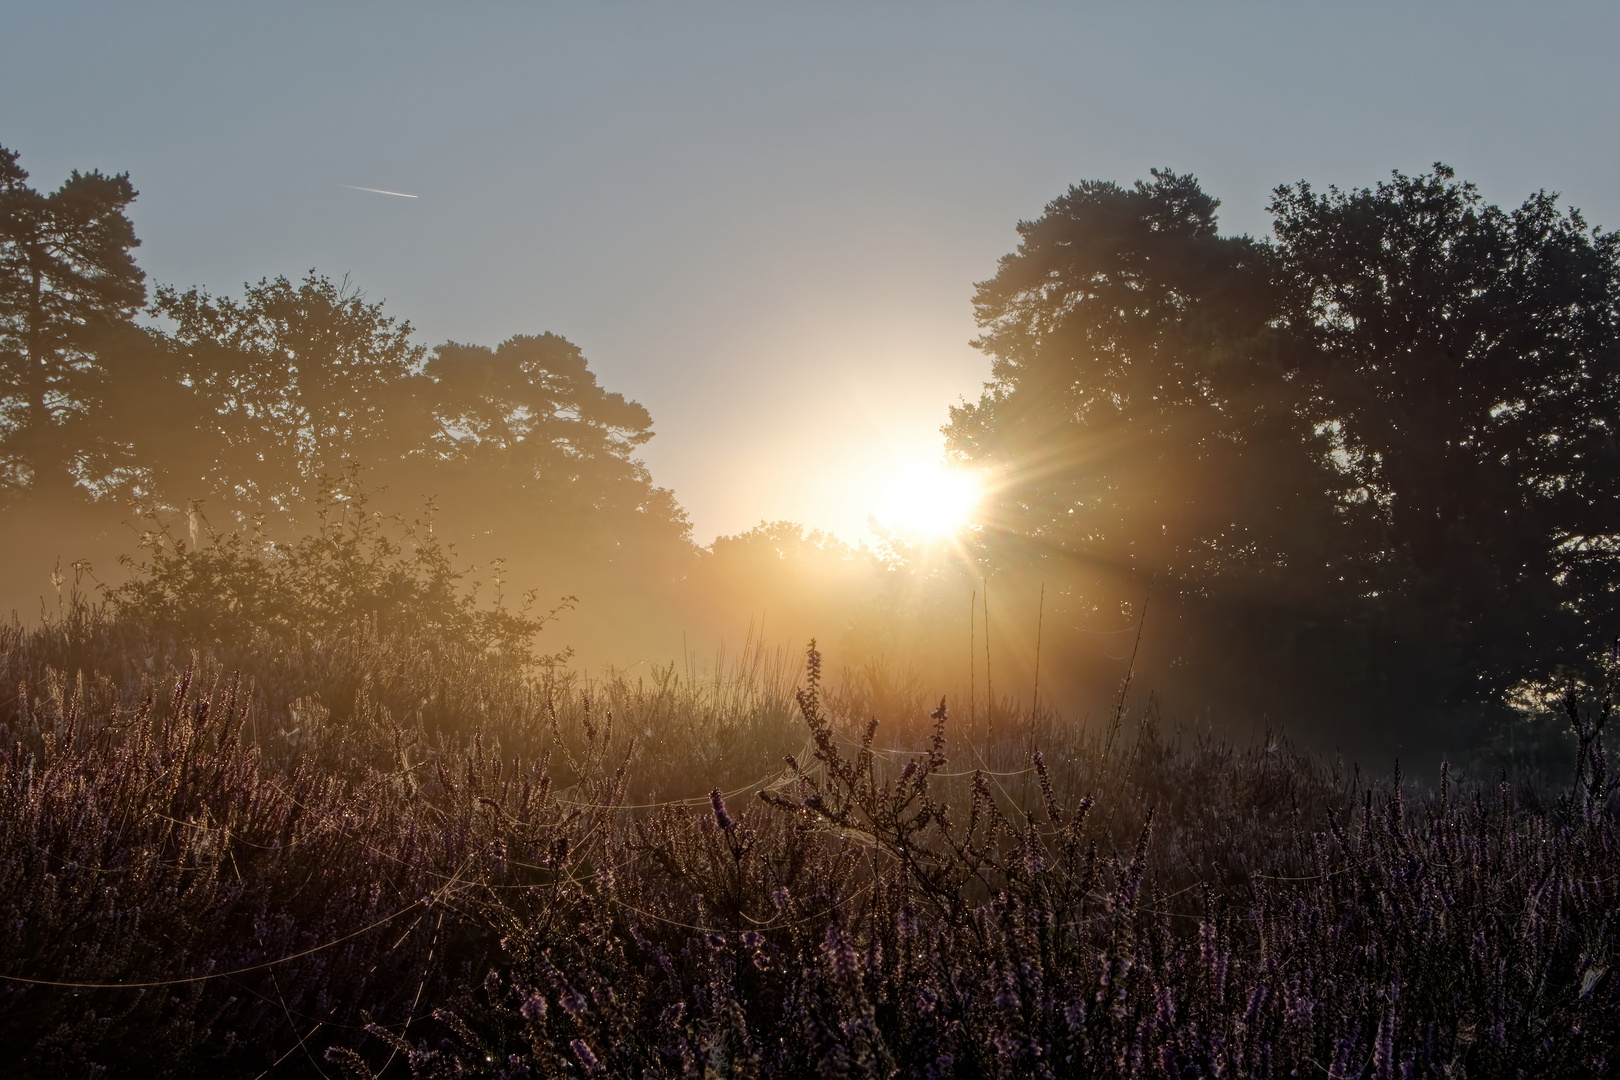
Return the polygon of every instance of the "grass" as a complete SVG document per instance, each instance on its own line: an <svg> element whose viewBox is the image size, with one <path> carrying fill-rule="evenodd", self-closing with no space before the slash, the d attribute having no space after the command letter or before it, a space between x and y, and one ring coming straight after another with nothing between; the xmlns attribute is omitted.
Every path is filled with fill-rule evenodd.
<svg viewBox="0 0 1620 1080"><path fill-rule="evenodd" d="M994 740L876 668L823 684L818 663L757 645L712 664L586 679L556 663L534 667L437 639L373 633L260 637L198 655L135 620L77 607L49 625L0 631L0 1057L12 1076L1270 1076L1604 1076L1620 1035L1615 963L1620 862L1607 790L1557 795L1496 780L1374 781L1271 738L1243 746L1130 718L1121 731L1076 728L1050 713L1011 724L1004 704Z"/></svg>

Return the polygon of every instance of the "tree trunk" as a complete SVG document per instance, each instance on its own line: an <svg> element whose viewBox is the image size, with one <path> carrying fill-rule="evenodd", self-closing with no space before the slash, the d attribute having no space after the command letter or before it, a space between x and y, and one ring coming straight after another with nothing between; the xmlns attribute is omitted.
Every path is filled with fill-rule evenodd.
<svg viewBox="0 0 1620 1080"><path fill-rule="evenodd" d="M65 501L74 495L75 482L66 461L65 447L51 415L48 401L52 360L51 351L43 339L43 273L37 265L33 268L27 332L27 379L28 411L24 441L24 451L32 471L32 496L37 501Z"/></svg>

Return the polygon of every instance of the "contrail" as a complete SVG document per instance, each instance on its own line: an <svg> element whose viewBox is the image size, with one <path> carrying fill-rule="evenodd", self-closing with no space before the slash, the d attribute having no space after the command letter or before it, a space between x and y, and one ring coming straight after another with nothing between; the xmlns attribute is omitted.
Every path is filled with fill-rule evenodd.
<svg viewBox="0 0 1620 1080"><path fill-rule="evenodd" d="M362 186L343 184L337 185L343 187L353 190L411 199L419 198L419 195L414 194Z"/></svg>

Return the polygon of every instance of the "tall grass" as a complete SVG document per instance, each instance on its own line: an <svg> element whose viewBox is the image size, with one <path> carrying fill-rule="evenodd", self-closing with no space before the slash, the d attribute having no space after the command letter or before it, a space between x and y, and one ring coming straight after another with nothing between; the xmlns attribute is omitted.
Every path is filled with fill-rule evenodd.
<svg viewBox="0 0 1620 1080"><path fill-rule="evenodd" d="M998 722L995 741L878 668L838 681L758 643L711 663L587 677L556 663L532 668L446 641L376 633L265 636L194 655L135 622L80 607L50 625L0 634L0 1053L8 1076L1207 1076L1605 1075L1620 1032L1615 975L1620 861L1606 789L1552 797L1494 781L1375 782L1271 738L1238 747L1209 735L1168 735L1148 721L1076 731L1052 714Z"/></svg>

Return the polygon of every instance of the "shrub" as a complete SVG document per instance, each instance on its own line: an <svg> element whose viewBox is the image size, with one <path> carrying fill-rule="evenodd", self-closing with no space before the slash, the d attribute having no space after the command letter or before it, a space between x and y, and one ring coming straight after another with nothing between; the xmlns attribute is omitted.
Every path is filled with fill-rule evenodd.
<svg viewBox="0 0 1620 1080"><path fill-rule="evenodd" d="M369 498L354 467L339 477L321 477L313 531L291 543L274 542L256 528L226 532L212 530L196 504L190 511L189 536L181 539L154 513L139 540L145 560L126 559L132 579L108 594L118 613L158 634L172 635L207 646L240 647L260 635L287 641L298 636L333 637L365 625L380 636L425 639L529 662L533 636L563 608L537 618L529 613L535 596L526 594L519 610L508 609L500 592L500 566L494 566L496 596L488 606L478 603L479 582L465 583L466 571L455 569L451 552L434 535L431 503L422 519L409 523L368 510Z"/></svg>

